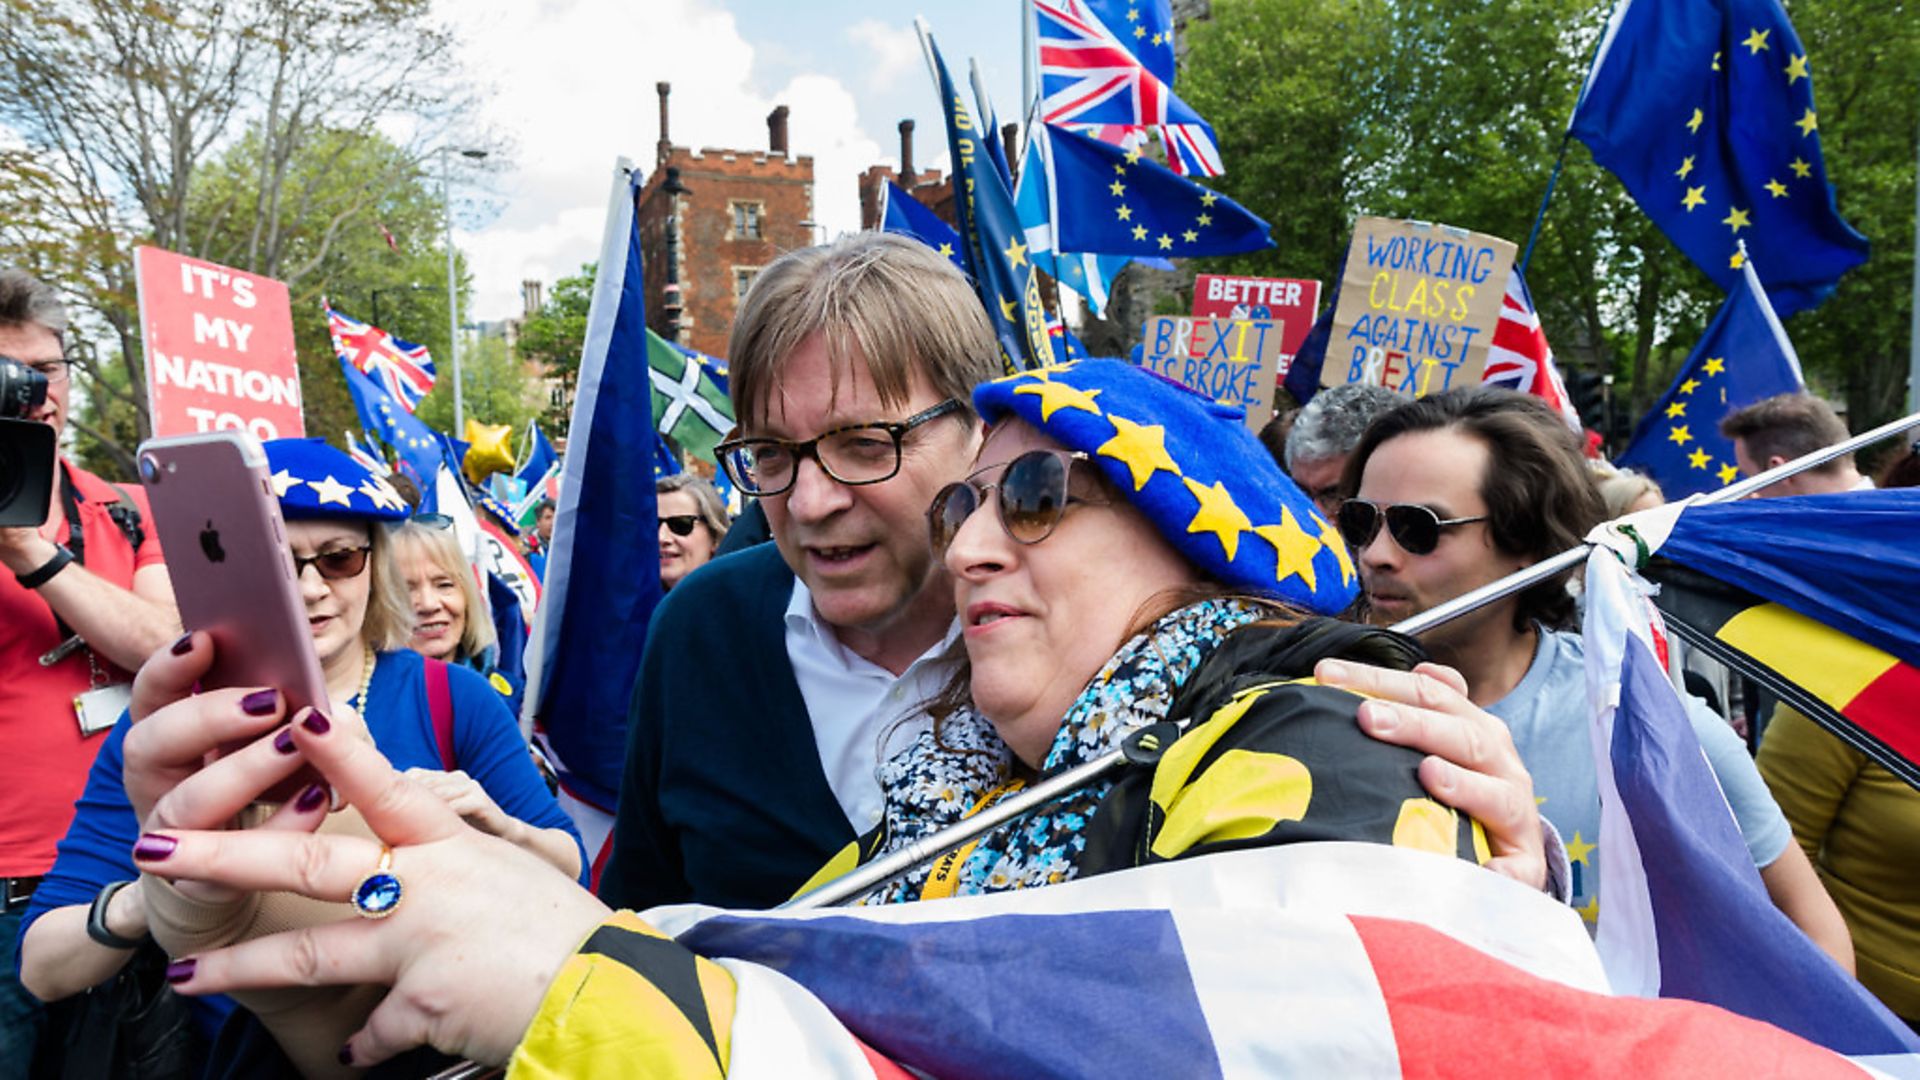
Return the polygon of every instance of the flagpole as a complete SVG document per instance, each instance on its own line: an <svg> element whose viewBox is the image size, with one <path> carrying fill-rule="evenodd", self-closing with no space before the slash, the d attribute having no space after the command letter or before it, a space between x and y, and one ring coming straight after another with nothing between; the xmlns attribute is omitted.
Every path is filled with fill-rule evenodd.
<svg viewBox="0 0 1920 1080"><path fill-rule="evenodd" d="M838 905L863 895L914 869L919 864L971 841L1003 823L1103 777L1126 761L1126 748L1115 749L1004 800L964 820L780 905L779 910L807 910ZM1423 633L1494 601L1544 581L1581 563L1595 545L1586 543L1395 624L1391 630L1412 636ZM1909 429L1920 428L1920 410L1912 414L1699 498L1695 506L1733 501L1769 485Z"/></svg>
<svg viewBox="0 0 1920 1080"><path fill-rule="evenodd" d="M1604 28L1611 25L1621 0L1617 0L1609 9L1608 17L1590 55L1588 71L1576 100L1575 108L1564 133L1548 183L1534 218L1526 244L1514 270L1523 280L1543 224L1545 216L1563 170L1565 158L1572 138L1572 125L1593 73L1593 67L1608 36Z"/></svg>

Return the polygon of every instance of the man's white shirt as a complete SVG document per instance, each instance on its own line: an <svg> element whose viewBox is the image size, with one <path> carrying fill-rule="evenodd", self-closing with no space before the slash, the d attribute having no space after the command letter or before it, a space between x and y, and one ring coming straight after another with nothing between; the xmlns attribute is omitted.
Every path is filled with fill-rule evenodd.
<svg viewBox="0 0 1920 1080"><path fill-rule="evenodd" d="M942 689L955 670L946 657L961 631L957 617L943 638L898 676L846 649L815 609L809 589L796 577L785 617L784 639L791 666L811 723L822 768L835 797L856 833L864 833L880 822L884 801L876 775L876 765L909 745L929 724L922 706Z"/></svg>

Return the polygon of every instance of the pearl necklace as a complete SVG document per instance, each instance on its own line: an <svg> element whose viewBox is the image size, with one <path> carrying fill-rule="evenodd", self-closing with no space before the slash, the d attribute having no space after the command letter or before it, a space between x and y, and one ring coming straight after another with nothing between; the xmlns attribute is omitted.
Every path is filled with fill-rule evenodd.
<svg viewBox="0 0 1920 1080"><path fill-rule="evenodd" d="M373 677L377 661L376 652L370 644L364 646L363 669L363 676L356 694L347 703L364 716L366 699Z"/></svg>

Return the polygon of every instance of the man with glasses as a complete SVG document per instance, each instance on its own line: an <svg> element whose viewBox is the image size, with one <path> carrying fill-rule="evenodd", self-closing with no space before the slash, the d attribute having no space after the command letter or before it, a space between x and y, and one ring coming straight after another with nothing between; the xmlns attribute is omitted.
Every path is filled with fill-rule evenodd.
<svg viewBox="0 0 1920 1080"><path fill-rule="evenodd" d="M1574 436L1557 414L1531 396L1488 387L1434 394L1394 409L1371 424L1349 458L1343 486L1357 494L1340 506L1337 522L1358 563L1367 617L1380 624L1396 623L1573 547L1605 516L1598 493ZM1598 917L1600 804L1590 739L1583 654L1574 601L1564 573L1423 633L1420 641L1436 659L1457 669L1466 679L1470 699L1504 721L1541 797L1540 811L1562 833L1573 865L1574 903L1591 926ZM1775 904L1849 970L1852 956L1846 930L1736 733L1703 703L1688 698L1690 718Z"/></svg>
<svg viewBox="0 0 1920 1080"><path fill-rule="evenodd" d="M0 730L4 730L6 751L0 758L0 981L0 1076L25 1075L45 1014L18 982L15 952L18 923L41 877L51 866L103 732L118 718L130 671L181 632L158 542L142 524L146 508L142 491L109 484L63 456L57 458L49 517L41 527L0 529L0 592ZM33 369L47 379L46 400L26 419L64 430L72 382L64 341L69 319L54 290L21 270L0 268L0 357Z"/></svg>

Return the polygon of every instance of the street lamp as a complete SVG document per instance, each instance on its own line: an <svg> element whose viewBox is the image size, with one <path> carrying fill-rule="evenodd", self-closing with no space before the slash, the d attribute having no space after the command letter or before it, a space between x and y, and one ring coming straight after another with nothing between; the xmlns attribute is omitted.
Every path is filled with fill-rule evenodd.
<svg viewBox="0 0 1920 1080"><path fill-rule="evenodd" d="M826 234L827 226L823 223L810 220L803 220L796 223L808 229L810 243L817 245L824 245L827 241ZM817 228L819 237L817 241L813 240L813 232Z"/></svg>
<svg viewBox="0 0 1920 1080"><path fill-rule="evenodd" d="M450 166L449 152L455 149L444 144L439 150L443 174L443 196L447 261L447 283L450 333L449 344L454 385L455 436L464 431L464 408L460 361L458 309L451 213ZM488 151L476 149L460 149L458 154L476 162L488 157Z"/></svg>

